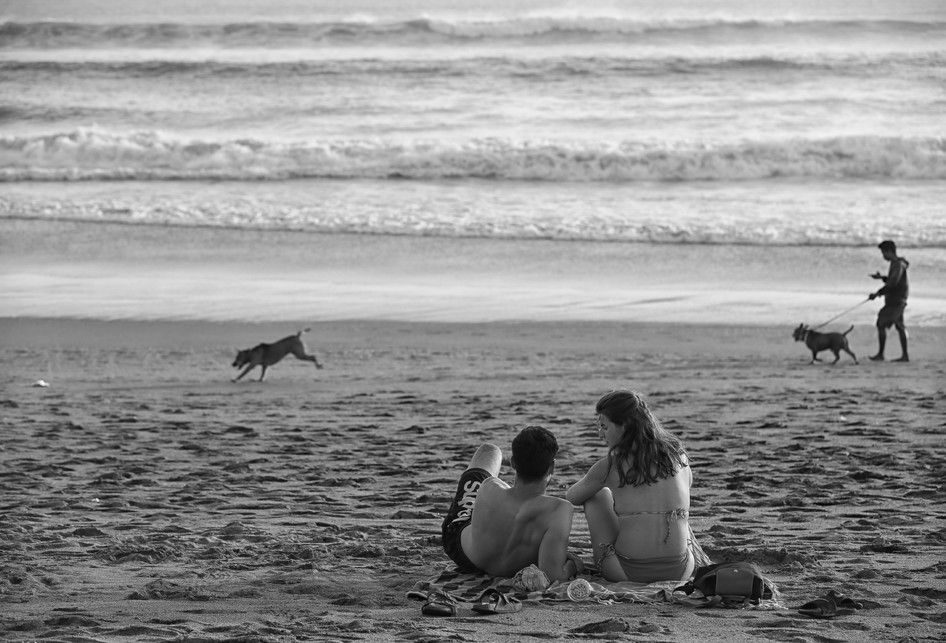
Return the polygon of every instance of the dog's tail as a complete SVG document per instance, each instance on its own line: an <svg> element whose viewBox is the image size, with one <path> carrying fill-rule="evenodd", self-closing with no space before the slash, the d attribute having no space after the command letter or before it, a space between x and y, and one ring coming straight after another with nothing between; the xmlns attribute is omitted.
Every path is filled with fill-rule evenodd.
<svg viewBox="0 0 946 643"><path fill-rule="evenodd" d="M854 327L853 323L843 334L845 337Z"/></svg>
<svg viewBox="0 0 946 643"><path fill-rule="evenodd" d="M301 336L304 333L306 333L310 331L312 329L309 327L305 327L307 328L302 329L297 332L297 337Z"/></svg>

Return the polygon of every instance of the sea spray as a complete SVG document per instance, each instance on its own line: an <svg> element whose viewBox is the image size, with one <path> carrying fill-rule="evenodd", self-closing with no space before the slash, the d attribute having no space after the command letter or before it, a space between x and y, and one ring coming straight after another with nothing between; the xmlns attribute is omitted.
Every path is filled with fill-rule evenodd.
<svg viewBox="0 0 946 643"><path fill-rule="evenodd" d="M515 140L496 138L449 142L423 139L407 142L371 139L283 142L253 138L221 139L184 138L154 131L118 132L100 128L82 128L69 132L32 136L0 136L0 181L126 180L279 180L309 178L338 179L405 179L416 180L479 179L497 181L591 182L698 181L748 181L772 178L946 180L946 138L903 138L887 136L838 137L822 139L788 137L779 141L747 141L736 143L669 144L629 140L605 143Z"/></svg>

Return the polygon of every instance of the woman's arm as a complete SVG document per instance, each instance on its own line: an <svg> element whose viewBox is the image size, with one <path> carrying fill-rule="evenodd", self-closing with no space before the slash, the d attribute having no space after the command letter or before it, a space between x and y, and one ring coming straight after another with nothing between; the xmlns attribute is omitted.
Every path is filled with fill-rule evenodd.
<svg viewBox="0 0 946 643"><path fill-rule="evenodd" d="M609 458L605 457L595 463L584 477L568 489L565 495L566 499L574 505L582 505L604 487L610 470L609 462Z"/></svg>

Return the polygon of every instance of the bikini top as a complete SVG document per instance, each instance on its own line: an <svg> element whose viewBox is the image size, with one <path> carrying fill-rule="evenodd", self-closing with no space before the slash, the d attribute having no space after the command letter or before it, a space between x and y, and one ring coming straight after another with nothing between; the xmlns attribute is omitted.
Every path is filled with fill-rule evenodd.
<svg viewBox="0 0 946 643"><path fill-rule="evenodd" d="M673 520L686 520L689 514L688 510L684 508L677 508L669 511L637 511L633 512L619 513L615 510L616 515L620 518L638 515L661 515L665 516L666 522L666 530L663 542L668 542L671 532L671 528Z"/></svg>

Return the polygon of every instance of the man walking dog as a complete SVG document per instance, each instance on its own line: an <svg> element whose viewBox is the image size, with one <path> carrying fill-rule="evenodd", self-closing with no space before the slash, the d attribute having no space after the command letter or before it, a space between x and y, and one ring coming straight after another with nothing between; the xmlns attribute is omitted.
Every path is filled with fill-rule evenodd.
<svg viewBox="0 0 946 643"><path fill-rule="evenodd" d="M892 325L897 329L902 351L901 357L894 361L909 362L907 333L904 322L904 313L909 292L907 269L910 263L905 259L897 255L895 241L885 240L878 245L884 259L890 263L888 275L884 276L877 272L871 275L872 278L884 280L884 286L869 295L870 301L883 294L886 303L878 313L876 324L878 335L878 353L869 358L873 361L884 361L887 329Z"/></svg>

